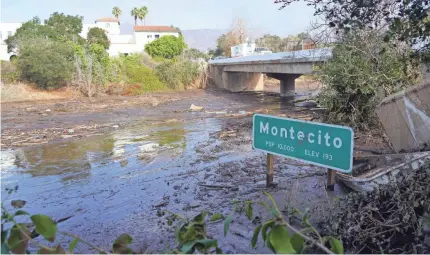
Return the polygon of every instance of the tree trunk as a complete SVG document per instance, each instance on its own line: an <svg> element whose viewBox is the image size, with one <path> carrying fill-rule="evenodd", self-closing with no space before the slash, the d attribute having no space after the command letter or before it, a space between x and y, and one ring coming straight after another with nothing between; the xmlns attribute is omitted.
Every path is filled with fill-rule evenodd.
<svg viewBox="0 0 430 255"><path fill-rule="evenodd" d="M135 15L135 27L137 24L137 17Z"/></svg>

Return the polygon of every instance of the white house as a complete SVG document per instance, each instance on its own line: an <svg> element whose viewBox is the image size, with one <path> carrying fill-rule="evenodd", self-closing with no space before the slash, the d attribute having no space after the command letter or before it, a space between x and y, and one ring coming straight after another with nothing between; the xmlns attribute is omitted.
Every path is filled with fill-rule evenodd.
<svg viewBox="0 0 430 255"><path fill-rule="evenodd" d="M23 23L0 23L0 59L3 60L10 60L10 57L14 55L14 53L8 53L7 50L7 46L5 42L6 39L10 36L14 35L17 29L21 27Z"/></svg>
<svg viewBox="0 0 430 255"><path fill-rule="evenodd" d="M89 30L94 27L98 27L105 30L110 41L110 47L108 50L110 56L117 56L120 54L128 54L142 52L146 44L151 42L154 40L166 35L171 35L179 37L179 31L176 29L169 26L134 26L133 34L120 34L120 23L118 19L112 18L100 18L95 21L94 24L83 24L83 28L80 34L85 40ZM19 27L21 27L22 23L1 23L1 45L0 52L1 60L8 60L16 53L7 53L7 46L4 41L10 36L14 34Z"/></svg>

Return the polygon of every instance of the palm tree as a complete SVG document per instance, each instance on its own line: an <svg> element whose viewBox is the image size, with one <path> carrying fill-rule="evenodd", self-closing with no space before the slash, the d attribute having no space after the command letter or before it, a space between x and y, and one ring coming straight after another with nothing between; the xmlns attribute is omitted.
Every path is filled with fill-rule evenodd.
<svg viewBox="0 0 430 255"><path fill-rule="evenodd" d="M143 7L139 9L139 13L138 17L141 21L141 23L143 19L143 25L145 25L145 18L148 13L148 8L145 6L143 6Z"/></svg>
<svg viewBox="0 0 430 255"><path fill-rule="evenodd" d="M131 16L134 16L135 24L136 26L137 24L137 19L140 11L141 10L136 7L134 7L131 12Z"/></svg>
<svg viewBox="0 0 430 255"><path fill-rule="evenodd" d="M122 12L120 8L118 7L114 7L112 11L112 14L116 17L114 18L119 19L119 15L120 16Z"/></svg>

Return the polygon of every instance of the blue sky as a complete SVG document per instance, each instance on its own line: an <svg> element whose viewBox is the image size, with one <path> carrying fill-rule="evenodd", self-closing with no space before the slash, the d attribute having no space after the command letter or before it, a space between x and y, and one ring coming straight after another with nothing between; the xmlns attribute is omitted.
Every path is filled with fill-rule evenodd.
<svg viewBox="0 0 430 255"><path fill-rule="evenodd" d="M124 12L120 18L121 22L133 24L134 20L129 14L131 9L136 6L147 6L150 10L146 20L146 25L174 25L184 30L189 29L224 29L229 28L234 18L239 17L243 18L248 26L254 33L261 34L269 33L284 36L305 31L311 21L316 20L313 16L313 9L302 2L296 3L280 11L278 9L279 5L275 5L272 0L121 0L27 0L1 0L1 22L20 22L29 20L34 16L38 16L43 20L56 11L63 12L68 14L84 16L84 23L91 23L98 18L111 16L112 7L117 6Z"/></svg>

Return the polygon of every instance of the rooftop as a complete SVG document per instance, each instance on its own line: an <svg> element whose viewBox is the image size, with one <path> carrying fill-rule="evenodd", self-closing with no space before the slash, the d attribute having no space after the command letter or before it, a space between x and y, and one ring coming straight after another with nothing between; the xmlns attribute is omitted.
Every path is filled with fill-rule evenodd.
<svg viewBox="0 0 430 255"><path fill-rule="evenodd" d="M95 21L97 22L119 22L119 20L115 18L105 17L104 18L100 18Z"/></svg>
<svg viewBox="0 0 430 255"><path fill-rule="evenodd" d="M134 31L139 32L180 32L175 28L173 28L169 26L134 26Z"/></svg>

